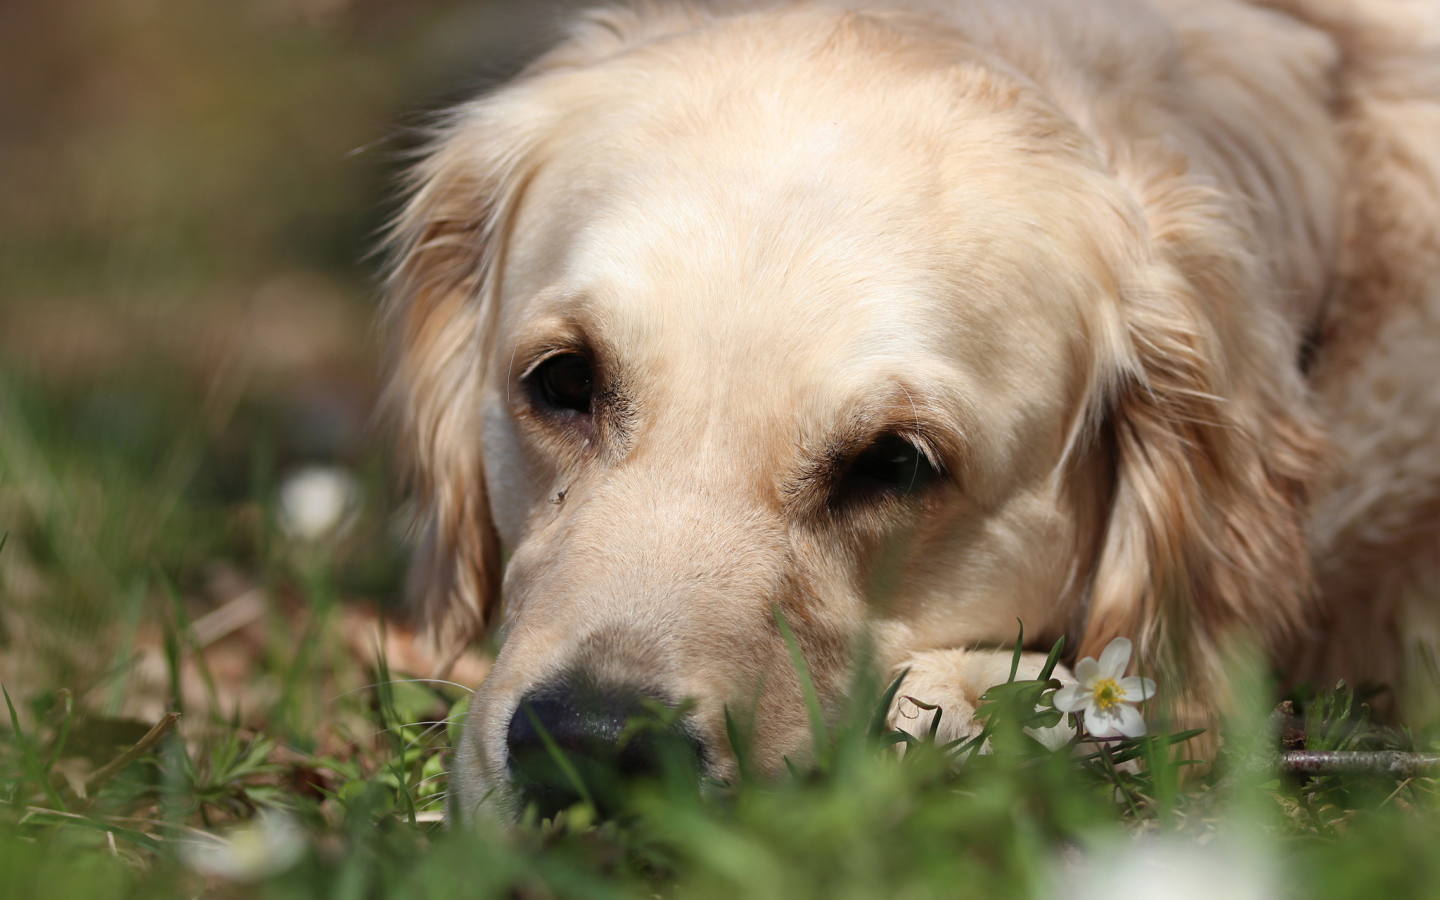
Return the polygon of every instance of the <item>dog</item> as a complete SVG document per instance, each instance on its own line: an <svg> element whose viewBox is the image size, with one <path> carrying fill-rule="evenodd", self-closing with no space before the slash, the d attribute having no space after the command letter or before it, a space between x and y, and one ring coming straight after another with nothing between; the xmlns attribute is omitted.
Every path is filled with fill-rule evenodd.
<svg viewBox="0 0 1440 900"><path fill-rule="evenodd" d="M1228 647L1249 640L1290 680L1368 679L1394 687L1397 710L1425 703L1440 620L1436 522L1440 496L1440 8L1423 0L843 0L711 7L673 3L580 14L565 39L511 82L449 112L417 162L391 236L389 400L423 505L425 529L411 584L440 641L457 646L498 622L504 645L473 700L452 771L457 821L567 802L523 777L546 735L582 757L610 746L648 697L677 711L671 731L715 779L735 775L726 712L754 720L750 763L763 775L806 758L812 743L804 690L783 629L792 632L825 716L839 715L862 644L883 673L909 672L891 721L918 734L931 720L915 700L943 708L941 738L972 734L979 693L1005 677L1019 619L1027 639L1023 678L1062 635L1074 660L1125 636L1171 700L1173 722L1209 722L1233 700ZM645 771L653 757L623 749L620 768Z"/></svg>

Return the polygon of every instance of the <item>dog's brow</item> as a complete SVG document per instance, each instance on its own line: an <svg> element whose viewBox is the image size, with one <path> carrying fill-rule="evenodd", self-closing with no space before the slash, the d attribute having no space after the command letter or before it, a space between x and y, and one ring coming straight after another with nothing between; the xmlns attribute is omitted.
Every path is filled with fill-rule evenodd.
<svg viewBox="0 0 1440 900"><path fill-rule="evenodd" d="M510 376L522 380L547 358L564 352L592 353L596 348L581 324L567 318L547 317L523 330L512 348L513 361L510 368Z"/></svg>
<svg viewBox="0 0 1440 900"><path fill-rule="evenodd" d="M588 348L582 342L562 340L540 342L526 348L521 357L523 362L516 377L520 380L527 378L544 361L558 355L566 353L583 353ZM512 363L512 372L514 368Z"/></svg>
<svg viewBox="0 0 1440 900"><path fill-rule="evenodd" d="M872 407L865 413L853 416L822 441L820 452L812 454L802 450L809 457L800 466L797 475L784 492L788 499L797 500L832 483L856 455L886 434L899 435L914 445L935 469L948 472L952 469L951 461L955 454L951 450L957 441L948 428L926 418L907 397L910 392L906 390L900 396L899 402L886 402Z"/></svg>

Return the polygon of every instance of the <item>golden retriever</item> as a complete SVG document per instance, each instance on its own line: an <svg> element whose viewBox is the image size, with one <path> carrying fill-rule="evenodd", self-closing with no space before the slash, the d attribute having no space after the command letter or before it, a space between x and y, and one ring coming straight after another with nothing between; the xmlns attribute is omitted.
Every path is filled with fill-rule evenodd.
<svg viewBox="0 0 1440 900"><path fill-rule="evenodd" d="M1440 6L1423 0L879 0L714 7L672 4L592 12L514 82L451 111L419 164L394 232L392 401L425 503L428 530L414 579L439 636L453 645L498 619L504 647L472 704L453 772L460 817L561 803L515 777L541 726L577 753L612 740L643 697L694 704L676 727L716 778L733 774L724 710L754 717L755 768L773 773L811 747L804 697L774 610L792 627L827 715L842 707L856 646L867 635L885 671L911 669L904 694L945 708L945 737L969 733L976 695L1004 677L1018 618L1037 651L1068 634L1074 658L1127 635L1182 717L1204 721L1227 704L1226 643L1239 634L1261 643L1291 678L1377 679L1420 698L1440 615L1436 521L1440 498ZM929 716L901 703L891 714L901 727L922 728Z"/></svg>

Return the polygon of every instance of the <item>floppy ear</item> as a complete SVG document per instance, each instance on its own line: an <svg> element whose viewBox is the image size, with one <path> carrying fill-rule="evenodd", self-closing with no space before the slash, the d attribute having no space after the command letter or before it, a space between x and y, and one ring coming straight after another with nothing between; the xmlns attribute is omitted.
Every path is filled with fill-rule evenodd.
<svg viewBox="0 0 1440 900"><path fill-rule="evenodd" d="M1116 635L1134 639L1144 663L1178 702L1180 718L1204 721L1228 702L1222 654L1231 636L1248 636L1272 648L1299 627L1312 591L1309 552L1304 527L1310 485L1318 474L1324 446L1308 414L1303 383L1281 322L1266 319L1262 292L1276 290L1246 248L1253 245L1213 192L1184 178L1182 169L1158 166L1154 176L1130 178L1131 192L1142 207L1149 232L1149 252L1121 300L1128 345L1104 412L1117 461L1115 492L1091 592L1081 654L1096 656Z"/></svg>
<svg viewBox="0 0 1440 900"><path fill-rule="evenodd" d="M488 507L479 439L478 392L488 361L488 323L494 303L493 269L506 174L490 146L471 156L461 151L464 113L437 137L435 147L411 173L413 192L391 231L392 269L388 285L388 315L391 339L389 377L384 404L398 428L401 454L418 494L421 542L411 567L408 589L435 637L447 648L480 632L498 599L499 545Z"/></svg>
<svg viewBox="0 0 1440 900"><path fill-rule="evenodd" d="M387 284L390 343L389 377L384 404L399 433L400 451L418 496L421 544L412 562L408 590L439 645L453 652L484 630L498 605L501 564L499 543L489 507L481 442L480 391L493 355L492 336L506 235L545 126L545 112L528 85L511 88L453 111L409 175L409 196L387 238L393 266Z"/></svg>
<svg viewBox="0 0 1440 900"><path fill-rule="evenodd" d="M489 96L454 109L437 129L408 177L408 197L387 238L392 267L387 285L390 356L384 407L398 429L401 453L418 495L421 544L412 562L407 590L438 644L452 655L490 623L500 602L501 551L488 500L481 440L480 393L493 357L493 336L507 236L520 198L566 108L585 103L584 72L566 76L643 42L691 26L701 14L678 7L662 12L599 11L577 18L566 41L531 65L517 80Z"/></svg>

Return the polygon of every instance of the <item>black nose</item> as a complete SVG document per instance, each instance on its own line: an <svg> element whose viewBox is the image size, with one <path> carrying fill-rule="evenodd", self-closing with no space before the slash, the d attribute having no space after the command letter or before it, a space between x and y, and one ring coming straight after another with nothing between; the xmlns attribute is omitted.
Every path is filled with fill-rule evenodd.
<svg viewBox="0 0 1440 900"><path fill-rule="evenodd" d="M548 818L587 799L603 817L612 818L624 811L626 788L637 781L661 779L694 783L703 757L702 746L669 704L660 701L645 703L652 694L632 688L596 685L579 678L531 690L524 696L510 720L507 734L508 770L524 808L533 805L541 818Z"/></svg>

